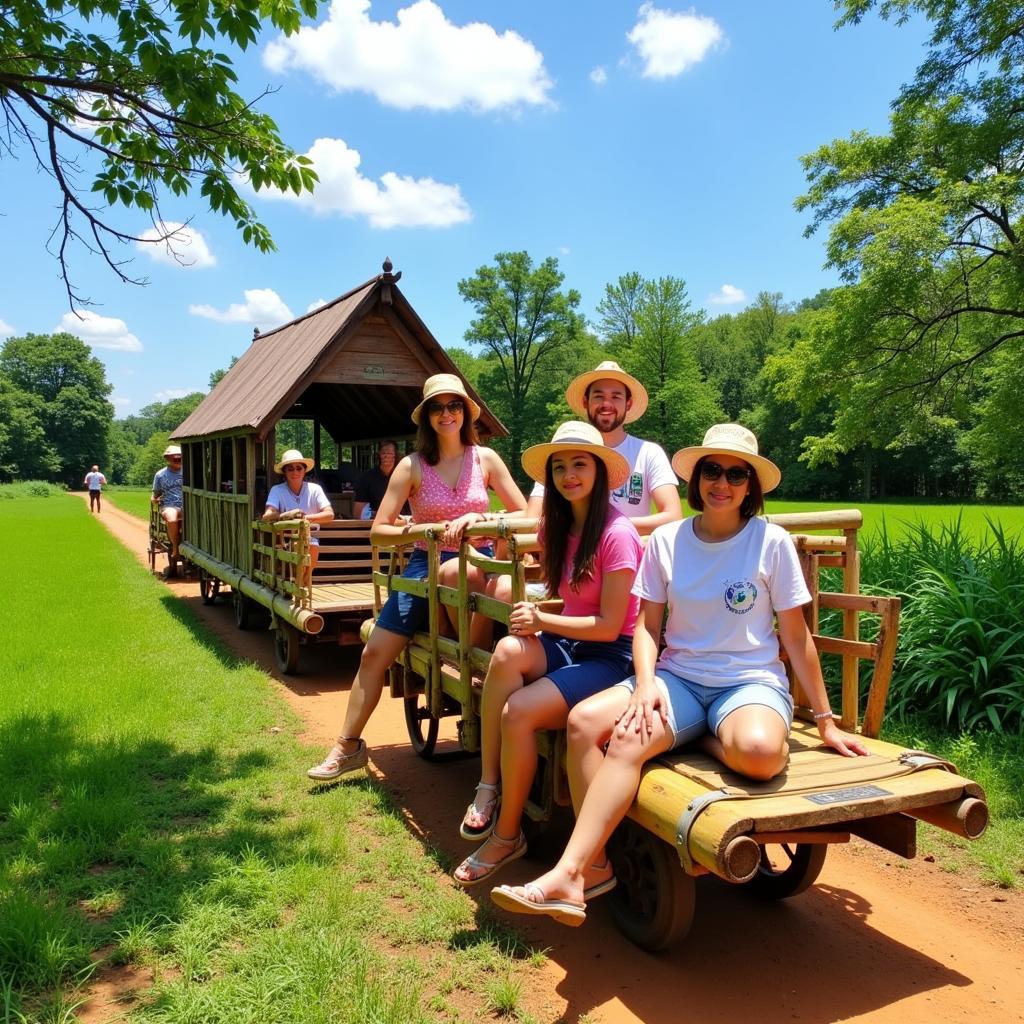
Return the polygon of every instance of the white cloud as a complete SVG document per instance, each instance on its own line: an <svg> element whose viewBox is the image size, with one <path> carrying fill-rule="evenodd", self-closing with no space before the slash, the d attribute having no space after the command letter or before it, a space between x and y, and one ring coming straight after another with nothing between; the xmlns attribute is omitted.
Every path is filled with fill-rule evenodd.
<svg viewBox="0 0 1024 1024"><path fill-rule="evenodd" d="M668 78L677 76L701 61L712 48L725 42L724 30L711 18L697 14L693 8L684 13L658 9L650 1L640 7L636 24L626 36L633 45L644 62L642 76L652 78Z"/></svg>
<svg viewBox="0 0 1024 1024"><path fill-rule="evenodd" d="M309 304L306 309L306 313L310 313L326 305L327 300L319 297L318 299Z"/></svg>
<svg viewBox="0 0 1024 1024"><path fill-rule="evenodd" d="M4 337L13 335L17 333L15 328L8 324L7 322L0 318L0 337Z"/></svg>
<svg viewBox="0 0 1024 1024"><path fill-rule="evenodd" d="M197 230L179 222L163 222L157 227L148 229L140 237L148 241L137 242L136 247L151 257L155 262L167 264L189 270L200 269L216 265L216 258L210 250L202 234ZM171 235L165 242L156 241L166 235Z"/></svg>
<svg viewBox="0 0 1024 1024"><path fill-rule="evenodd" d="M384 229L396 227L445 227L471 219L471 211L458 186L440 183L429 177L416 179L389 171L380 176L380 184L358 172L361 157L359 151L348 147L342 139L319 138L307 153L319 177L314 193L296 194L266 187L258 193L261 197L288 201L311 209L317 213L367 217L371 226Z"/></svg>
<svg viewBox="0 0 1024 1024"><path fill-rule="evenodd" d="M747 297L743 290L727 283L722 285L719 291L709 296L708 301L710 304L723 306L739 304L746 301Z"/></svg>
<svg viewBox="0 0 1024 1024"><path fill-rule="evenodd" d="M608 75L604 66L596 66L589 74L590 81L596 85L604 85L608 79Z"/></svg>
<svg viewBox="0 0 1024 1024"><path fill-rule="evenodd" d="M548 93L552 84L544 68L543 55L528 41L512 30L499 33L488 24L478 22L457 26L448 20L440 6L430 0L419 0L397 11L397 22L370 20L370 0L333 0L327 20L319 25L303 27L294 35L273 40L263 51L263 64L278 73L301 68L338 91L362 91L372 94L380 103L402 109L451 110L464 107L482 112L530 104L549 104Z"/></svg>
<svg viewBox="0 0 1024 1024"><path fill-rule="evenodd" d="M189 305L190 314L213 320L222 323L244 323L259 326L261 330L270 330L295 318L292 313L274 289L246 289L244 293L245 303L233 303L225 310L221 311L207 304Z"/></svg>
<svg viewBox="0 0 1024 1024"><path fill-rule="evenodd" d="M571 251L570 247L566 246L559 246L558 249L560 255L565 256L569 255Z"/></svg>
<svg viewBox="0 0 1024 1024"><path fill-rule="evenodd" d="M173 399L181 398L191 393L189 389L183 388L167 388L159 391L153 394L153 398L160 402L166 402Z"/></svg>
<svg viewBox="0 0 1024 1024"><path fill-rule="evenodd" d="M125 321L118 318L101 316L92 311L86 310L76 314L66 312L54 331L65 332L75 335L88 344L91 348L127 352L141 352L143 348L142 344L136 336L128 331Z"/></svg>
<svg viewBox="0 0 1024 1024"><path fill-rule="evenodd" d="M133 404L133 400L129 398L121 396L114 396L109 399L117 410L123 410L129 407Z"/></svg>

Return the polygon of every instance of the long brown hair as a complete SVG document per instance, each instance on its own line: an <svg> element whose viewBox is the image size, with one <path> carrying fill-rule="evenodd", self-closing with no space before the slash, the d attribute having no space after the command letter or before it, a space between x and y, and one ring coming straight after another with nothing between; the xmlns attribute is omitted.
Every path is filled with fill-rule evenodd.
<svg viewBox="0 0 1024 1024"><path fill-rule="evenodd" d="M437 434L430 422L430 415L425 406L417 430L415 445L416 453L429 465L437 465L440 458L438 438ZM463 422L460 432L460 439L465 446L475 445L479 443L476 428L468 403L463 398Z"/></svg>
<svg viewBox="0 0 1024 1024"><path fill-rule="evenodd" d="M565 568L571 526L573 522L571 503L558 491L553 480L552 457L548 457L545 468L545 490L543 502L544 547L540 557L550 598L556 596ZM577 591L587 577L592 576L598 546L609 516L609 491L607 469L603 459L591 456L594 460L596 469L594 484L570 578L572 588Z"/></svg>
<svg viewBox="0 0 1024 1024"><path fill-rule="evenodd" d="M748 519L764 513L764 497L760 481L756 471L750 464L745 462L750 472L748 479L748 491L742 502L739 511L742 519ZM714 456L703 456L696 463L691 473L687 488L687 500L692 509L698 512L704 511L704 504L700 494L700 482L702 465L705 461Z"/></svg>

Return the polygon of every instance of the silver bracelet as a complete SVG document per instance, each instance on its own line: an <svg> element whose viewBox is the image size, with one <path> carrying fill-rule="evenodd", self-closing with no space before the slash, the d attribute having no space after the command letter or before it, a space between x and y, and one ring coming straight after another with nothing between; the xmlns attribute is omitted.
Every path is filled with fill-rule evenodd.
<svg viewBox="0 0 1024 1024"><path fill-rule="evenodd" d="M826 719L836 719L838 716L830 710L819 713L813 713L812 718L816 721L820 721Z"/></svg>

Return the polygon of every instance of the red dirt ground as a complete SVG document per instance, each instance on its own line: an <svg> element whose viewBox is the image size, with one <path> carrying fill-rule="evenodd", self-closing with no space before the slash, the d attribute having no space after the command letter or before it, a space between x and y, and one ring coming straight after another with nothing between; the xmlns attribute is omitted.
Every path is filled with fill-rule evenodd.
<svg viewBox="0 0 1024 1024"><path fill-rule="evenodd" d="M639 951L618 934L598 900L583 928L574 931L541 919L516 921L529 943L548 950L548 966L531 979L532 1006L544 1005L544 1022L574 1024L582 1014L601 1024L657 1024L677 1020L783 1022L798 1020L816 1024L847 1020L917 1024L980 1021L990 1024L1024 1021L1024 897L1020 890L1005 892L920 860L909 863L858 841L832 848L818 882L804 895L776 904L752 904L744 893L713 878L699 879L697 911L691 933L676 949L656 956ZM428 763L412 755L400 702L384 698L367 731L373 770L405 810L410 829L459 859L471 849L458 837L457 823L478 778L478 760L459 755L452 740L438 746L452 751L451 760ZM306 723L304 737L317 749L328 744L339 728L359 649L321 647L304 650L300 677L278 677L269 634L237 631L229 602L202 606L196 582L174 581L168 584L234 652L257 663L278 681L282 695ZM147 525L106 503L101 522L146 564ZM544 862L529 858L510 867L500 880L518 884L541 872ZM117 998L108 984L103 998Z"/></svg>

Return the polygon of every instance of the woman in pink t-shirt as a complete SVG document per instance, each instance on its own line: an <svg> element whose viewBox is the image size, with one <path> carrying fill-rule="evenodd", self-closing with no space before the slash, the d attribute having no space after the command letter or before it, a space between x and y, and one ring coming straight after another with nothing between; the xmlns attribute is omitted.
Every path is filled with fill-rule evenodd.
<svg viewBox="0 0 1024 1024"><path fill-rule="evenodd" d="M640 601L630 593L643 551L633 522L609 504L609 492L623 483L630 472L626 458L603 445L600 433L588 423L572 421L560 425L551 443L530 447L521 458L528 475L546 486L540 538L548 590L564 599L562 613L544 612L528 600L515 605L510 617L510 634L497 643L484 684L481 706L481 782L461 824L460 835L473 841L487 839L482 848L455 868L455 880L465 886L478 884L527 851L520 819L537 766L536 731L563 728L572 706L630 674L632 638Z"/></svg>

